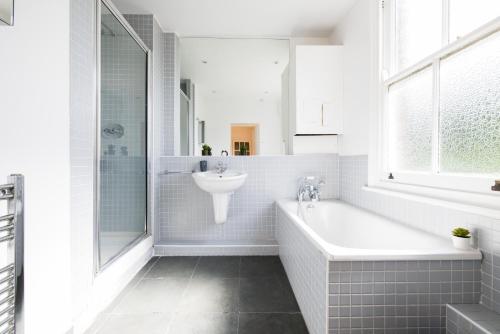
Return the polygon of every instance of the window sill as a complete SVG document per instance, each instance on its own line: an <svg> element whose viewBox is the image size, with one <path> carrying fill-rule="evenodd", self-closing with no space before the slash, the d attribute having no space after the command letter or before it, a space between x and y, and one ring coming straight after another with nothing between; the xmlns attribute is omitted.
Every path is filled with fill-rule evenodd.
<svg viewBox="0 0 500 334"><path fill-rule="evenodd" d="M436 205L451 209L479 215L496 219L500 219L500 198L497 194L487 195L434 188L379 181L378 183L363 187L364 191L401 198L421 203L432 205Z"/></svg>

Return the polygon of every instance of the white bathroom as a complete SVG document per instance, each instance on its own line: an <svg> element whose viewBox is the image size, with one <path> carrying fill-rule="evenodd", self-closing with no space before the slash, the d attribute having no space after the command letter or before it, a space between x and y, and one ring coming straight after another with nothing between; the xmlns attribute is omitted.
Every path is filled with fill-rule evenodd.
<svg viewBox="0 0 500 334"><path fill-rule="evenodd" d="M271 334L500 333L500 2L496 0L232 0L43 0L0 0L0 334Z"/></svg>

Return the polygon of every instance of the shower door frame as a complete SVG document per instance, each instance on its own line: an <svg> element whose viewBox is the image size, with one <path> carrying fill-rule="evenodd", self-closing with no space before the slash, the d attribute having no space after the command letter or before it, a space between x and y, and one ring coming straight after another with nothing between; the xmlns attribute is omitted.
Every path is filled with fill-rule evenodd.
<svg viewBox="0 0 500 334"><path fill-rule="evenodd" d="M153 139L152 134L152 99L151 95L152 89L152 62L151 51L138 35L112 2L108 0L95 0L96 18L95 30L96 41L95 49L96 59L96 71L95 75L96 81L96 108L95 119L94 162L94 235L93 239L94 257L94 274L97 275L109 267L118 259L144 240L150 237L152 229L151 222L151 197L149 192L152 188L151 163ZM100 253L101 249L100 244L100 182L101 136L101 14L103 4L119 22L145 53L147 58L146 78L146 101L147 105L146 112L146 169L146 214L144 218L144 232L120 251L104 263L101 263Z"/></svg>

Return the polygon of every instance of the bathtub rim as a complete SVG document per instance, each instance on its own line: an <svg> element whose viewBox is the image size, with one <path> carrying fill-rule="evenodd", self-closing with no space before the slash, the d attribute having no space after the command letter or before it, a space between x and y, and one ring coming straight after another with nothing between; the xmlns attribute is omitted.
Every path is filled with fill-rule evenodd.
<svg viewBox="0 0 500 334"><path fill-rule="evenodd" d="M301 218L286 208L286 205L291 203L298 204L297 200L287 199L281 199L276 202L277 206L277 210L281 210L306 236L323 254L329 261L427 261L445 261L449 260L453 261L460 260L482 260L482 254L479 249L461 250L451 248L439 250L432 252L417 250L383 250L365 249L341 247L327 242L311 228L305 224ZM322 200L323 204L325 202L337 203L348 206L356 210L376 214L372 212L356 207L344 201L333 199ZM426 231L423 231L427 233L432 234ZM388 219L390 218L382 217Z"/></svg>

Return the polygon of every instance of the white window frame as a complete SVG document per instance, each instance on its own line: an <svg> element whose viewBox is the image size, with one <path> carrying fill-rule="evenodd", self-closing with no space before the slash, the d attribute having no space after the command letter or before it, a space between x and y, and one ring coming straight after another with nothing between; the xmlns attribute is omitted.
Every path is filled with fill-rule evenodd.
<svg viewBox="0 0 500 334"><path fill-rule="evenodd" d="M492 191L491 187L500 175L438 174L439 162L438 152L439 138L439 67L441 60L495 33L500 31L500 18L495 19L463 37L450 43L449 32L449 0L442 0L443 10L442 49L404 70L392 75L391 53L394 56L395 14L394 0L381 0L378 12L378 19L372 28L378 30L378 35L375 39L373 55L377 56L373 64L374 72L372 76L372 99L375 105L371 120L373 132L372 137L373 142L370 149L369 178L369 187L381 188L401 192L461 202L500 210L500 193ZM433 127L432 172L404 172L390 171L388 167L388 126L387 122L388 106L388 93L390 85L394 84L427 67L432 67L434 84L433 91L434 96ZM393 175L395 179L388 179L389 173Z"/></svg>

